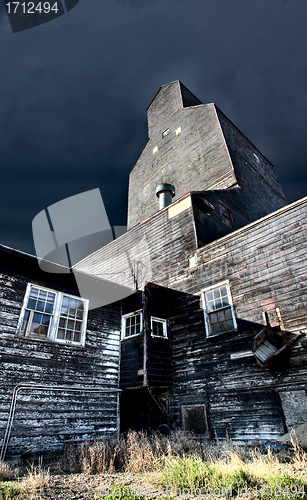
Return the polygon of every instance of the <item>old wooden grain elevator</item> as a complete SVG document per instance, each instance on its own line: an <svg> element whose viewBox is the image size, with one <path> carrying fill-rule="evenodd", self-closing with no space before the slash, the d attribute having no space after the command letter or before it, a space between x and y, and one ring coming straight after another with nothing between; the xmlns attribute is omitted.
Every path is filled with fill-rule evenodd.
<svg viewBox="0 0 307 500"><path fill-rule="evenodd" d="M95 277L112 276L113 282L130 287L133 293L121 301L87 312L87 297L79 297L73 276L49 275L39 270L34 257L1 247L1 313L0 359L2 364L1 425L5 449L12 454L61 447L66 440L105 436L130 429L167 432L180 427L208 439L216 434L221 440L228 435L237 443L252 443L279 437L289 429L307 421L307 355L306 219L307 197L287 205L272 165L214 104L203 104L179 80L161 87L148 109L148 141L129 175L128 231L77 263L73 270ZM20 383L25 386L14 403L14 419L8 427L14 392Z"/></svg>

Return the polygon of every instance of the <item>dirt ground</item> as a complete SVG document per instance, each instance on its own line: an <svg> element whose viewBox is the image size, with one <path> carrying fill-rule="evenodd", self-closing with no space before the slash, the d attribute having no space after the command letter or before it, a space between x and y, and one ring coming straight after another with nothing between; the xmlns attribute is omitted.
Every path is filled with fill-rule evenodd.
<svg viewBox="0 0 307 500"><path fill-rule="evenodd" d="M161 497L161 492L152 483L151 474L146 475L131 473L117 473L115 474L105 474L91 475L77 474L55 475L50 476L49 486L41 495L41 500L93 500L98 497L114 485L124 485L139 491L150 498Z"/></svg>

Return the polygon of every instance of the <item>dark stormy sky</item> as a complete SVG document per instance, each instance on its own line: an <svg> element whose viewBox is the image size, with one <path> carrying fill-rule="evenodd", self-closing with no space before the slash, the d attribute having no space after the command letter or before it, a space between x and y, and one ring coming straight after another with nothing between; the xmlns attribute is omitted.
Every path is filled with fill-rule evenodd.
<svg viewBox="0 0 307 500"><path fill-rule="evenodd" d="M161 85L179 79L204 103L214 102L260 150L273 164L289 202L307 195L307 116L307 1L301 0L81 0L75 8L60 18L39 27L13 34L2 1L0 7L0 154L1 176L0 213L1 243L30 253L34 252L31 223L37 213L57 201L90 189L100 188L111 225L125 225L126 218L128 174L147 139L146 109Z"/></svg>

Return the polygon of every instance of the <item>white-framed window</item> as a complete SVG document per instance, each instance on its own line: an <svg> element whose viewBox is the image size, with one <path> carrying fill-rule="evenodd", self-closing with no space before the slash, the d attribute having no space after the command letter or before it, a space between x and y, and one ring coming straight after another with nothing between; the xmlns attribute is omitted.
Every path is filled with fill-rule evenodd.
<svg viewBox="0 0 307 500"><path fill-rule="evenodd" d="M202 290L202 299L207 336L211 336L237 329L237 324L228 280Z"/></svg>
<svg viewBox="0 0 307 500"><path fill-rule="evenodd" d="M73 344L84 345L85 339L88 305L88 300L53 290L29 283L26 292L17 328L17 334L22 336L42 339L46 339L61 343L69 343Z"/></svg>
<svg viewBox="0 0 307 500"><path fill-rule="evenodd" d="M122 339L132 337L141 333L142 333L142 312L143 311L139 310L128 314L123 315L122 318Z"/></svg>
<svg viewBox="0 0 307 500"><path fill-rule="evenodd" d="M151 335L154 337L167 338L167 320L151 316Z"/></svg>

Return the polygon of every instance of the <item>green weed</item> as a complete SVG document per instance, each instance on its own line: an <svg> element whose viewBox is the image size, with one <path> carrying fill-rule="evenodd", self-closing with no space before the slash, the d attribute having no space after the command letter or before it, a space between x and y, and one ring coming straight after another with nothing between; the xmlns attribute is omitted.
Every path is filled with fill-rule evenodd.
<svg viewBox="0 0 307 500"><path fill-rule="evenodd" d="M0 482L0 500L11 500L20 498L20 490L19 486L13 483L9 482Z"/></svg>

